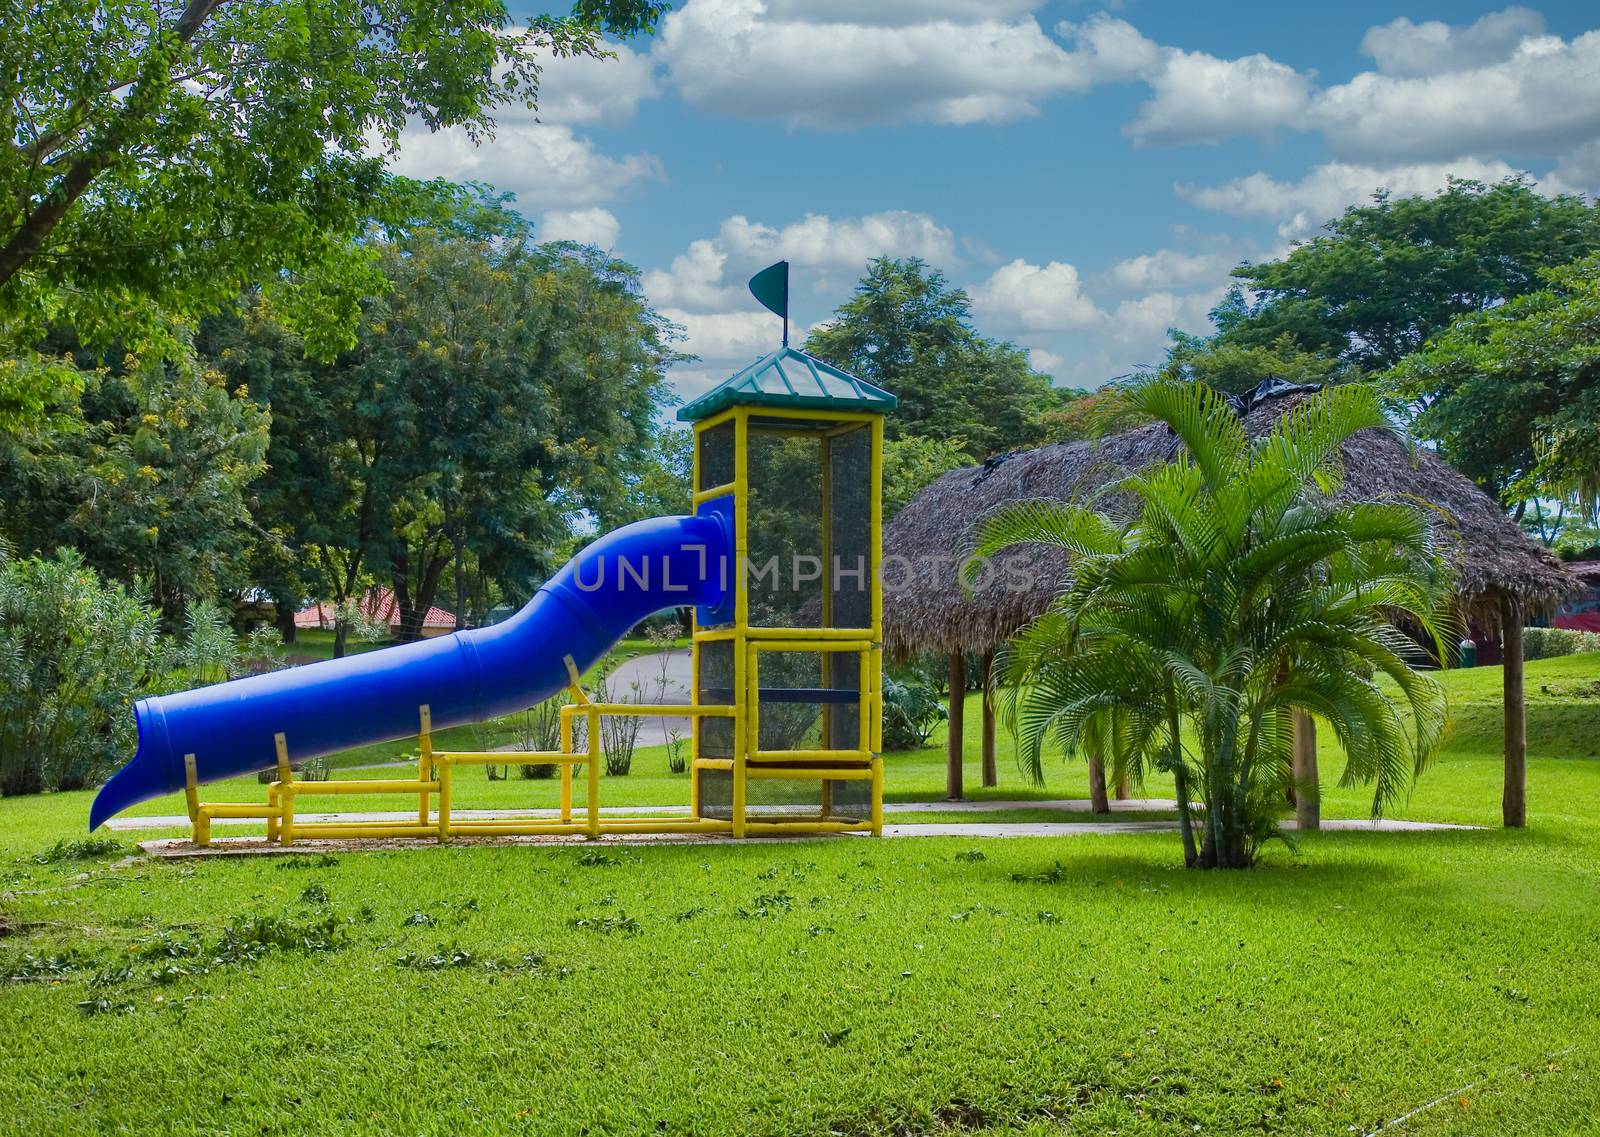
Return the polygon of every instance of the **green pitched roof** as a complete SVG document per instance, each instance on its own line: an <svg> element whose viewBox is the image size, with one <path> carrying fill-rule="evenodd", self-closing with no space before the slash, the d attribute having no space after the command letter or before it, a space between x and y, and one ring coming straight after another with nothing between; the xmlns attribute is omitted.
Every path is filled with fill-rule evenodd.
<svg viewBox="0 0 1600 1137"><path fill-rule="evenodd" d="M896 396L794 348L784 347L760 359L677 411L678 420L692 423L735 405L825 409L885 413L897 407Z"/></svg>

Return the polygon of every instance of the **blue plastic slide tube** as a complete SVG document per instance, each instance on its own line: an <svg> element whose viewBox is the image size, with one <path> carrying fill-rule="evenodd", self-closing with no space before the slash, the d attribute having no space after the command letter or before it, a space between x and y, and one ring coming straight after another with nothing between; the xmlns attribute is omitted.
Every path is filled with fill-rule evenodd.
<svg viewBox="0 0 1600 1137"><path fill-rule="evenodd" d="M485 720L524 709L557 694L570 683L568 660L580 675L642 619L663 609L696 606L714 613L727 605L732 555L731 497L701 504L699 515L649 519L614 530L583 549L514 616L496 625L139 701L135 708L139 740L136 755L102 787L91 808L90 829L139 802L185 788L184 755L193 753L199 783L253 773L276 765L274 734L283 733L292 762L416 734L420 706L428 705L434 730Z"/></svg>

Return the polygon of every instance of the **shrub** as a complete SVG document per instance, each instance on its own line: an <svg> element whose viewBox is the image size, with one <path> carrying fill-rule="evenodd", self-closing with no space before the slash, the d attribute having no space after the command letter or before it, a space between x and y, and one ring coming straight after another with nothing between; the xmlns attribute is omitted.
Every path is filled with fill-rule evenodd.
<svg viewBox="0 0 1600 1137"><path fill-rule="evenodd" d="M1573 629L1545 628L1524 628L1524 659L1531 661L1600 650L1600 634Z"/></svg>
<svg viewBox="0 0 1600 1137"><path fill-rule="evenodd" d="M900 751L914 749L924 745L932 731L947 715L933 686L918 674L901 681L885 674L883 682L883 748L887 751Z"/></svg>
<svg viewBox="0 0 1600 1137"><path fill-rule="evenodd" d="M601 748L605 773L612 776L629 775L643 720L633 715L604 716L600 721ZM631 684L625 692L615 686L614 677L601 676L596 681L594 687L594 701L602 703L638 703L644 701L638 681Z"/></svg>
<svg viewBox="0 0 1600 1137"><path fill-rule="evenodd" d="M564 691L512 717L512 725L516 734L518 748L524 751L551 752L560 750L560 723L561 711L570 701L570 695ZM520 776L525 779L546 779L554 777L558 767L551 763L525 763L520 765ZM579 724L574 723L575 737Z"/></svg>
<svg viewBox="0 0 1600 1137"><path fill-rule="evenodd" d="M9 795L85 787L104 779L133 752L136 734L130 703L153 686L161 661L157 613L119 585L104 585L76 551L62 549L55 558L0 559L0 794Z"/></svg>

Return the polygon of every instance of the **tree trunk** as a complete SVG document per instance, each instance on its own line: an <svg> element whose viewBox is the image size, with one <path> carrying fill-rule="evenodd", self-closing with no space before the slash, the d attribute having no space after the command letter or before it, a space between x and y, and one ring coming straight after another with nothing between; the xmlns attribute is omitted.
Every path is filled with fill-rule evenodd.
<svg viewBox="0 0 1600 1137"><path fill-rule="evenodd" d="M994 656L992 651L984 655L983 666L982 711L982 786L994 788L998 784L996 753L996 725L992 686L994 681Z"/></svg>
<svg viewBox="0 0 1600 1137"><path fill-rule="evenodd" d="M346 655L349 626L344 620L336 618L335 622L334 631L333 658L338 659Z"/></svg>
<svg viewBox="0 0 1600 1137"><path fill-rule="evenodd" d="M1115 790L1115 795L1116 800L1123 801L1129 800L1130 794L1128 779L1125 775L1117 779Z"/></svg>
<svg viewBox="0 0 1600 1137"><path fill-rule="evenodd" d="M1180 764L1174 766L1175 785L1178 801L1180 828L1186 868L1195 868L1199 862L1199 855L1196 849L1187 783L1187 775L1184 767Z"/></svg>
<svg viewBox="0 0 1600 1137"><path fill-rule="evenodd" d="M466 615L466 584L464 576L464 545L458 541L454 545L455 608L454 615L454 630L462 630L467 626Z"/></svg>
<svg viewBox="0 0 1600 1137"><path fill-rule="evenodd" d="M963 653L959 650L952 653L949 658L949 685L947 763L947 799L960 800L964 797L963 772L964 695L965 691L965 662Z"/></svg>
<svg viewBox="0 0 1600 1137"><path fill-rule="evenodd" d="M1292 770L1294 784L1297 827L1300 831L1320 829L1320 791L1315 720L1303 712L1295 711L1293 722L1294 732Z"/></svg>
<svg viewBox="0 0 1600 1137"><path fill-rule="evenodd" d="M1098 814L1107 814L1111 812L1107 791L1107 784L1102 759L1097 753L1089 757L1088 764L1091 805L1092 812Z"/></svg>
<svg viewBox="0 0 1600 1137"><path fill-rule="evenodd" d="M275 624L284 645L292 645L296 642L297 628L295 621L296 612L294 604L281 601L275 601Z"/></svg>
<svg viewBox="0 0 1600 1137"><path fill-rule="evenodd" d="M1525 793L1526 787L1526 735L1524 683L1523 613L1520 599L1508 595L1502 601L1503 680L1504 702L1504 781L1502 809L1504 827L1525 827L1526 817Z"/></svg>

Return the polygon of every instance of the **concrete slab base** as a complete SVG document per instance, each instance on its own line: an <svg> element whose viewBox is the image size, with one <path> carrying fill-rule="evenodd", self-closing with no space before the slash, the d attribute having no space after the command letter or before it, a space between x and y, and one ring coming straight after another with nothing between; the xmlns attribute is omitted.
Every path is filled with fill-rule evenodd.
<svg viewBox="0 0 1600 1137"><path fill-rule="evenodd" d="M985 839L1098 836L1177 832L1175 821L1145 821L885 824L882 836L894 839L948 837ZM338 839L300 839L287 847L256 837L219 837L203 848L185 838L153 839L138 843L141 850L150 856L167 859L251 855L277 856L410 849L434 845L428 838ZM639 846L674 844L739 844L827 840L867 836L860 833L761 837L738 841L721 834L608 834L595 839L579 835L537 835L492 837L452 836L450 847L596 845ZM1477 826L1394 820L1323 820L1323 830L1398 833L1402 832L1474 830ZM1295 827L1293 820L1282 823L1287 830Z"/></svg>

